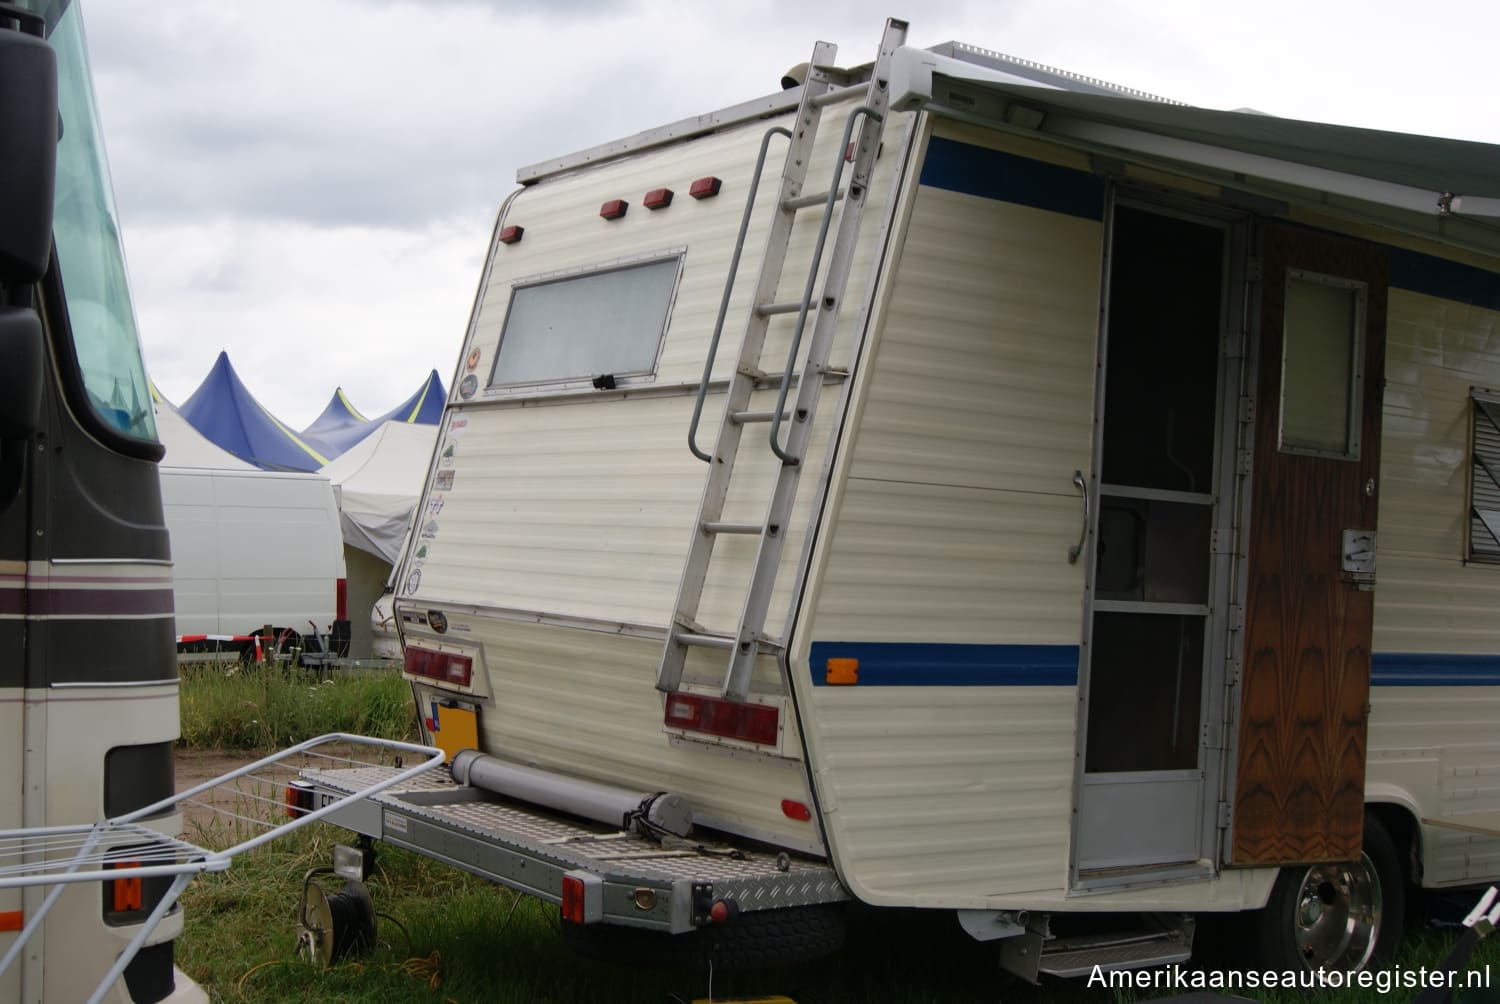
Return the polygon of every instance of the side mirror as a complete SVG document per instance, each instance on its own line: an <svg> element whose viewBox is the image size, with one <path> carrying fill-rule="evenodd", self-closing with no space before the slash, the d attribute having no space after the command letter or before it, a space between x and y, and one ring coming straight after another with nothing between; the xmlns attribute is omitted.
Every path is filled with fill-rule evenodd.
<svg viewBox="0 0 1500 1004"><path fill-rule="evenodd" d="M0 284L37 282L47 270L52 244L52 225L58 131L57 61L53 49L42 39L3 26L8 11L0 11Z"/></svg>
<svg viewBox="0 0 1500 1004"><path fill-rule="evenodd" d="M44 342L40 319L33 310L13 307L0 307L0 441L29 439L35 432L40 420L40 407L43 382L43 364Z"/></svg>

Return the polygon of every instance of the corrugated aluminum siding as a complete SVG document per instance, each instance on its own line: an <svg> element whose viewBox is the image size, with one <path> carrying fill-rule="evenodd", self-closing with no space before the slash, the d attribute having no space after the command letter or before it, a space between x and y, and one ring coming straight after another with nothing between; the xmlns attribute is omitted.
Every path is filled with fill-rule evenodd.
<svg viewBox="0 0 1500 1004"><path fill-rule="evenodd" d="M924 186L918 189L878 339L860 375L853 446L815 565L819 586L809 617L799 628L794 675L809 712L803 717L834 853L842 875L863 899L882 904L951 904L1010 894L1058 892L1066 887L1077 706L1076 686L968 686L812 687L807 645L816 640L1077 646L1081 632L1082 566L1066 562L1082 518L1082 503L1071 481L1074 469L1089 470L1101 255L1101 223L995 199ZM968 142L993 142L967 130L954 131Z"/></svg>
<svg viewBox="0 0 1500 1004"><path fill-rule="evenodd" d="M1500 686L1381 685L1380 658L1385 652L1435 656L1500 655L1500 566L1465 562L1469 519L1471 387L1500 388L1500 312L1395 287L1389 299L1374 642L1377 664L1369 730L1368 784L1373 792L1385 786L1409 793L1422 816L1443 817L1500 809ZM1500 840L1430 826L1424 831L1425 885L1441 885L1492 879L1500 873Z"/></svg>
<svg viewBox="0 0 1500 1004"><path fill-rule="evenodd" d="M402 589L402 607L447 609L452 639L482 643L488 678L480 714L485 749L564 773L684 795L701 815L735 831L812 850L821 846L815 825L786 818L780 800L811 801L796 723L788 710L780 758L672 741L662 728L662 695L653 688L661 649L708 468L687 450L688 425L758 147L770 120L543 181L517 195L503 222L526 228L520 243L494 246L463 356L480 386L467 400L457 380ZM620 394L486 389L514 283L666 251L682 253L682 272L654 379ZM896 115L887 128L831 361L842 366L849 355L910 117ZM785 622L841 383L826 386L776 585L768 631L778 633ZM727 379L737 357L779 179L781 144L767 167L714 371ZM732 535L719 539L698 620L732 634L748 584L755 540ZM746 429L724 520L761 522L777 468L761 424ZM801 297L819 213L806 209L798 216L779 299ZM805 191L827 187L849 103L826 109ZM684 675L687 683L720 683L728 654L694 649ZM794 317L774 317L761 368L778 373L784 365ZM698 442L711 449L725 400L722 389L707 396ZM773 659L762 659L751 689L773 694L785 689ZM698 202L687 195L692 180L712 175L723 180L721 195ZM640 204L645 191L673 188L673 204L653 213ZM632 203L623 220L603 221L599 207L612 198ZM760 391L750 407L771 410L775 392Z"/></svg>

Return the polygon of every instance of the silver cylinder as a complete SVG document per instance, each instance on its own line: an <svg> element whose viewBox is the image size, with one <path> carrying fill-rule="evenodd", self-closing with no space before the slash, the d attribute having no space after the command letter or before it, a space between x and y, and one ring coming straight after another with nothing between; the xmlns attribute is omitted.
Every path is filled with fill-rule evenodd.
<svg viewBox="0 0 1500 1004"><path fill-rule="evenodd" d="M692 830L692 811L686 800L677 794L634 791L610 785L573 778L508 762L467 748L454 755L450 769L456 782L496 794L626 829L654 829L685 837ZM640 821L642 815L649 826L643 827Z"/></svg>

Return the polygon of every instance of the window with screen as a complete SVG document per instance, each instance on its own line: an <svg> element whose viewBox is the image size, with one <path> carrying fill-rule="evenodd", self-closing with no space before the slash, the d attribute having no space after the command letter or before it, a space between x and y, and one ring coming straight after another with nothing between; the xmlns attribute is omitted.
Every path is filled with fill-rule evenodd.
<svg viewBox="0 0 1500 1004"><path fill-rule="evenodd" d="M1468 556L1470 560L1500 564L1500 396L1476 390L1471 392L1472 458L1470 477L1470 511Z"/></svg>
<svg viewBox="0 0 1500 1004"><path fill-rule="evenodd" d="M1300 270L1288 271L1284 312L1280 448L1284 452L1357 460L1358 455L1366 292L1364 283Z"/></svg>
<svg viewBox="0 0 1500 1004"><path fill-rule="evenodd" d="M489 386L510 387L585 382L608 376L613 384L652 377L680 273L680 254L645 262L606 268L518 285L514 288Z"/></svg>

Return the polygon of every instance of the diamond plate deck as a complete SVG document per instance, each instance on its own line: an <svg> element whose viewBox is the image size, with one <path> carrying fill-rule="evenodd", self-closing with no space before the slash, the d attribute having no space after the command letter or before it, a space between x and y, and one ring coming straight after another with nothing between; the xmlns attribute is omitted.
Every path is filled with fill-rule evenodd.
<svg viewBox="0 0 1500 1004"><path fill-rule="evenodd" d="M373 800L384 810L486 840L533 859L566 869L584 869L613 882L665 888L682 881L713 883L715 897L733 897L744 911L841 901L849 897L828 863L808 857L710 839L668 837L660 841L623 830L558 815L536 807L501 801L495 796L457 785L445 770L440 769L391 788ZM366 767L343 770L305 770L302 777L332 792L349 793L395 772L389 767ZM463 797L474 800L445 802L441 799Z"/></svg>

